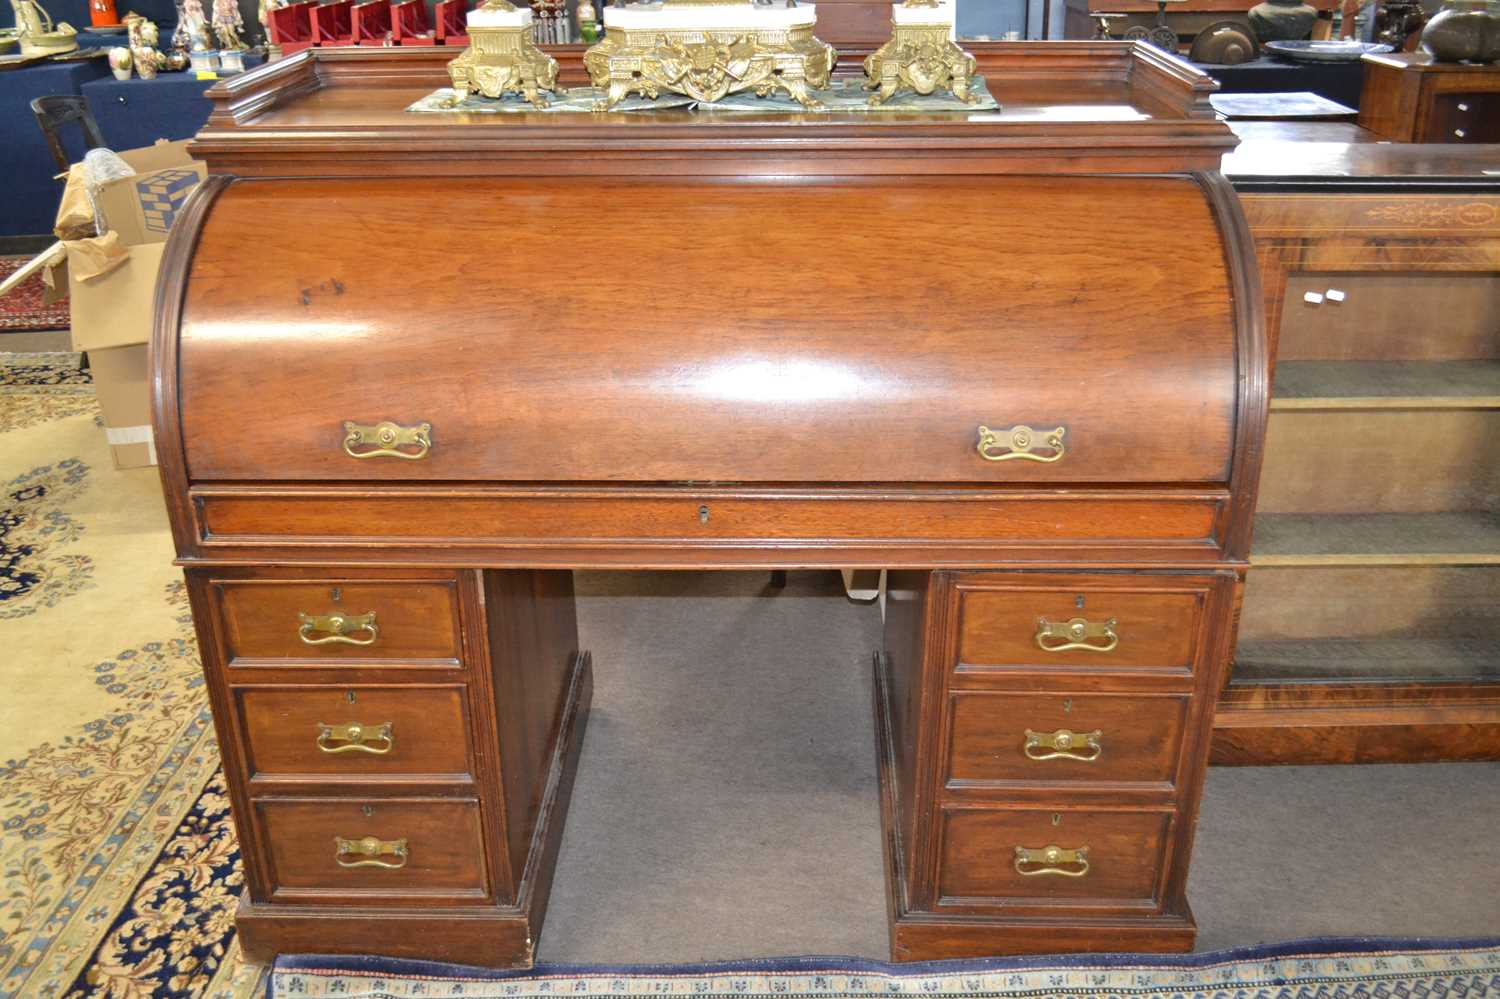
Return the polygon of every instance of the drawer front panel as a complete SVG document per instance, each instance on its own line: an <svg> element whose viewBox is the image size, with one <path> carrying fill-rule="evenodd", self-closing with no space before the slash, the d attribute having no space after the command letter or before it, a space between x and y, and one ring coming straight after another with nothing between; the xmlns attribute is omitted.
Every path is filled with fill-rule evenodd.
<svg viewBox="0 0 1500 999"><path fill-rule="evenodd" d="M234 687L232 691L249 748L247 764L251 777L271 778L304 775L333 776L362 779L399 775L465 776L472 772L463 686L270 686Z"/></svg>
<svg viewBox="0 0 1500 999"><path fill-rule="evenodd" d="M1123 588L1113 591L1091 579L1081 580L1078 588L1028 587L1023 583L1008 584L1003 588L962 588L958 658L960 666L1011 665L1191 669L1204 599L1203 592L1166 592Z"/></svg>
<svg viewBox="0 0 1500 999"><path fill-rule="evenodd" d="M1307 272L1288 275L1276 355L1279 360L1486 360L1500 355L1500 275L1471 273L1367 273ZM1442 316L1442 336L1412 336L1411 330L1430 328L1434 316Z"/></svg>
<svg viewBox="0 0 1500 999"><path fill-rule="evenodd" d="M1174 781L1189 698L1182 696L1061 695L960 691L952 694L948 780L964 784L1067 781L1164 783Z"/></svg>
<svg viewBox="0 0 1500 999"><path fill-rule="evenodd" d="M1087 899L1139 904L1156 902L1172 813L1160 812L951 809L944 810L938 886L942 904L957 905L1076 903ZM1036 855L1052 845L1066 851L1084 851L1082 858L1066 854L1051 862ZM1033 852L1031 860L1017 856L1017 847ZM1048 869L1070 872L1049 874Z"/></svg>
<svg viewBox="0 0 1500 999"><path fill-rule="evenodd" d="M320 901L320 897L344 895L394 902L422 897L478 901L487 894L488 882L478 803L470 800L328 799L261 799L253 801L257 824L270 858L271 901ZM361 845L369 838L370 848L362 852Z"/></svg>
<svg viewBox="0 0 1500 999"><path fill-rule="evenodd" d="M652 260L594 282L595 301L651 305L586 308L572 284L411 280L411 248L433 241L429 218L396 211L365 219L357 253L341 263L301 234L307 218L326 215L331 182L253 179L220 194L204 228L187 288L180 336L181 408L189 476L195 481L690 481L765 482L1224 483L1229 475L1238 394L1233 297L1221 234L1203 189L1189 178L973 177L837 184L599 182L593 189L610 207L610 252L621 260ZM423 190L476 233L525 231L534 257L568 259L598 238L599 214L566 178L434 179ZM807 247L769 283L759 269L724 264L771 233L780 247ZM1161 232L1170 218L1170 265L1118 266L1141 258L1143 232ZM871 265L871 246L931 246L941 255ZM259 234L263 265L249 278L239 260L247 225ZM276 431L246 443L243 412L274 411ZM338 268L337 293L307 286L307 275ZM264 377L267 329L275 329L276 379ZM981 426L1000 433L988 457L980 453ZM663 221L694 239L662 239ZM1063 427L1061 452L1044 441ZM1026 246L1027 267L1006 266Z"/></svg>
<svg viewBox="0 0 1500 999"><path fill-rule="evenodd" d="M460 652L456 588L453 581L435 580L364 581L362 580L279 581L217 580L214 585L222 615L228 662L238 659L273 659L373 661L378 660L458 660ZM332 618L343 616L342 629Z"/></svg>
<svg viewBox="0 0 1500 999"><path fill-rule="evenodd" d="M826 544L850 540L904 545L1046 545L1104 545L1141 540L1190 549L1214 549L1226 496L1101 497L1077 494L1023 495L950 489L939 492L686 490L474 490L456 495L373 494L367 490L354 497L333 490L303 489L244 495L224 486L195 489L205 547L260 545L294 539L299 544L377 543L390 547L452 542L534 548L656 546L662 548L743 546L753 542Z"/></svg>

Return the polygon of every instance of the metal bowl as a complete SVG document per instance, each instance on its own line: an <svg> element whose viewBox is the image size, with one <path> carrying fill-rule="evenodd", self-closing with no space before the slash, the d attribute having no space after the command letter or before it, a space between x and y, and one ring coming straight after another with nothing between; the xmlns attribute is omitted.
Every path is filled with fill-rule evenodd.
<svg viewBox="0 0 1500 999"><path fill-rule="evenodd" d="M1271 41L1264 43L1263 48L1276 56L1298 62L1333 63L1355 62L1366 54L1393 52L1393 46L1381 43L1367 43L1350 40L1305 41Z"/></svg>
<svg viewBox="0 0 1500 999"><path fill-rule="evenodd" d="M1188 59L1195 63L1215 65L1235 65L1253 60L1259 55L1254 34L1246 24L1232 20L1222 20L1209 25L1198 33L1193 40Z"/></svg>

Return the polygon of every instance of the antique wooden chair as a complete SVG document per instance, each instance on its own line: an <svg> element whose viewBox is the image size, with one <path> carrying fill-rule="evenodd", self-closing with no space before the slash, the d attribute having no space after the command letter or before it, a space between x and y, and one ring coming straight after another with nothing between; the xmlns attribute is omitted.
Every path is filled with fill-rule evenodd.
<svg viewBox="0 0 1500 999"><path fill-rule="evenodd" d="M30 106L44 135L60 172L66 172L73 161L67 154L60 136L60 130L63 126L75 123L81 127L84 141L84 151L106 145L96 120L90 111L86 97L77 95L52 95L35 98L30 102Z"/></svg>

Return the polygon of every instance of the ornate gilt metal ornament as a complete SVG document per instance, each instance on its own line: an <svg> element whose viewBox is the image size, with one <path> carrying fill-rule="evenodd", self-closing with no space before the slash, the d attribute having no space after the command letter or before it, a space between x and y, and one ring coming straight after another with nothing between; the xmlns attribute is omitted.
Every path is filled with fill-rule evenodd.
<svg viewBox="0 0 1500 999"><path fill-rule="evenodd" d="M822 107L811 91L827 86L836 58L835 50L814 37L815 13L814 5L771 5L742 0L665 0L604 8L605 38L585 52L584 63L593 85L606 93L596 110L608 110L632 93L654 99L664 92L683 95L709 104L731 93L750 91L762 97L781 90L807 108Z"/></svg>
<svg viewBox="0 0 1500 999"><path fill-rule="evenodd" d="M542 92L555 92L559 67L556 61L533 44L532 10L517 7L508 0L486 0L468 16L469 47L447 66L456 95L451 99L455 104L474 92L495 100L509 93L518 94L538 108L549 105Z"/></svg>
<svg viewBox="0 0 1500 999"><path fill-rule="evenodd" d="M1083 877L1089 872L1088 850L1086 846L1075 849L1065 849L1052 844L1039 849L1031 849L1019 846L1015 847L1014 867L1018 873L1025 876L1052 875L1071 877Z"/></svg>
<svg viewBox="0 0 1500 999"><path fill-rule="evenodd" d="M941 88L967 103L977 103L981 98L970 89L977 67L976 59L954 43L954 6L952 0L907 0L892 7L892 39L864 59L865 89L878 91L869 98L871 105L883 103L904 89L926 96Z"/></svg>
<svg viewBox="0 0 1500 999"><path fill-rule="evenodd" d="M1060 460L1065 454L1063 438L1067 430L1062 426L1049 431L1037 431L1028 426L1021 425L1005 430L994 430L982 425L978 428L978 453L987 460L994 461L1021 459L1048 463ZM1051 452L1048 454L1037 454L1038 450Z"/></svg>
<svg viewBox="0 0 1500 999"><path fill-rule="evenodd" d="M1026 729L1022 752L1031 760L1042 761L1062 758L1088 762L1096 761L1102 754L1102 729L1084 733L1076 733L1062 728L1051 733L1039 732Z"/></svg>
<svg viewBox="0 0 1500 999"><path fill-rule="evenodd" d="M1101 622L1091 622L1079 616L1063 622L1053 622L1040 617L1035 635L1035 641L1038 647L1049 652L1081 651L1110 652L1118 646L1117 619L1111 618Z"/></svg>

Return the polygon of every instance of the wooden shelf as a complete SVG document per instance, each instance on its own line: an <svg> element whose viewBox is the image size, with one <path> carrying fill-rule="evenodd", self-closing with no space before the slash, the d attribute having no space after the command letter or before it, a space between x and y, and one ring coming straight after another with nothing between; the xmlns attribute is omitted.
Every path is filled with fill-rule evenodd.
<svg viewBox="0 0 1500 999"><path fill-rule="evenodd" d="M1481 638L1419 638L1373 639L1320 638L1279 640L1243 641L1238 646L1234 668L1234 684L1362 681L1410 683L1446 681L1471 681L1500 682L1500 658L1493 640Z"/></svg>
<svg viewBox="0 0 1500 999"><path fill-rule="evenodd" d="M1409 565L1464 566L1500 565L1500 514L1479 511L1439 513L1328 514L1258 514L1251 560L1253 566L1404 566Z"/></svg>
<svg viewBox="0 0 1500 999"><path fill-rule="evenodd" d="M1277 366L1271 405L1272 410L1347 409L1447 409L1500 408L1500 361L1488 360L1458 361L1287 361Z"/></svg>

